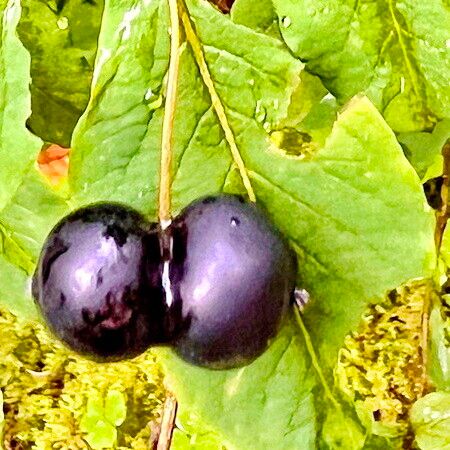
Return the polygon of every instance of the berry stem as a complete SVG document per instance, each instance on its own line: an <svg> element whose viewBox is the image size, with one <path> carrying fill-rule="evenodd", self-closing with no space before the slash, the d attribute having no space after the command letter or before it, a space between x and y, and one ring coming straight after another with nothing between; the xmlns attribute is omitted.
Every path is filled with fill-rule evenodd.
<svg viewBox="0 0 450 450"><path fill-rule="evenodd" d="M312 364L318 376L323 388L325 394L336 409L340 409L340 404L333 395L324 375L319 363L311 338L308 332L301 316L300 307L297 303L294 304L295 316L298 324L302 332L309 355L310 355Z"/></svg>
<svg viewBox="0 0 450 450"><path fill-rule="evenodd" d="M221 100L215 88L204 54L201 43L192 25L184 0L181 9L181 17L187 40L192 48L194 56L204 83L209 93L213 107L216 113L228 144L234 161L238 169L250 201L255 202L256 198L248 173L241 155L236 143L234 135L229 124L225 110Z"/></svg>
<svg viewBox="0 0 450 450"><path fill-rule="evenodd" d="M168 73L167 90L164 116L162 132L161 157L160 166L159 203L159 218L163 228L171 221L171 173L172 151L172 141L174 117L175 113L178 81L179 65L179 52L180 40L179 17L177 0L168 0L170 15L170 33L171 37L170 48L170 57Z"/></svg>

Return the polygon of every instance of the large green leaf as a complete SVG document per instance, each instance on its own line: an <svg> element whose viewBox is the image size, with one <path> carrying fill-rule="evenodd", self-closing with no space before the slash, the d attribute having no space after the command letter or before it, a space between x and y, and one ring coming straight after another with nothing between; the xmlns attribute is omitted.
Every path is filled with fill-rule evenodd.
<svg viewBox="0 0 450 450"><path fill-rule="evenodd" d="M30 57L16 36L16 28L21 12L20 2L11 0L7 5L3 4L2 39L0 49L1 58L0 63L1 72L0 117L1 128L0 153L0 302L22 316L34 316L35 309L30 299L28 274L32 271L43 240L53 224L67 209L67 203L55 193L34 166L34 162L43 143L26 129L25 123L30 112L29 73Z"/></svg>
<svg viewBox="0 0 450 450"><path fill-rule="evenodd" d="M267 138L255 139L258 133L249 122L235 123L239 144L245 155L259 200L265 204L277 224L290 238L300 257L300 283L312 293L314 303L306 310L305 317L324 369L332 367L345 334L356 325L367 303L385 290L417 274L430 275L433 265L433 218L423 196L418 178L405 159L392 133L369 102L364 99L357 101L341 114L325 147L309 159L288 158L275 149L260 150L267 147ZM199 371L191 372L185 364L173 360L166 364L170 373L177 373L179 378L175 389L180 399L196 408L227 437L230 426L224 417L229 415L230 401L217 388L220 409L214 413L211 403L213 389L209 390L208 400L199 398L197 393L201 386L208 386L214 374ZM248 377L252 386L257 383L259 371L255 369ZM261 449L271 444L258 442ZM251 417L257 413L249 406ZM272 437L280 442L272 429ZM260 390L264 390L265 383L260 383ZM237 403L233 413L241 408ZM410 229L413 222L415 230Z"/></svg>
<svg viewBox="0 0 450 450"><path fill-rule="evenodd" d="M103 5L102 0L97 1L69 0L60 1L50 0L24 0L22 17L18 29L20 38L31 54L32 98L32 114L29 121L31 129L44 140L69 147L72 132L88 101L94 61Z"/></svg>
<svg viewBox="0 0 450 450"><path fill-rule="evenodd" d="M290 321L267 352L250 365L239 369L220 371L213 371L189 366L169 352L162 353L162 360L166 369L166 375L169 385L177 394L180 404L181 415L187 409L191 409L211 428L218 434L227 449L291 449L295 448L314 449L316 428L312 391L315 383L313 371L309 364L303 340L296 331L294 324Z"/></svg>
<svg viewBox="0 0 450 450"><path fill-rule="evenodd" d="M445 0L379 0L371 2L348 0L273 0L280 20L280 29L285 40L294 53L307 62L307 67L314 73L319 74L327 86L341 101L345 101L357 93L364 91L382 111L389 124L397 131L408 131L421 130L433 124L437 118L450 117L450 58L449 35L450 11Z"/></svg>
<svg viewBox="0 0 450 450"><path fill-rule="evenodd" d="M93 94L89 106L74 135L70 178L76 201L82 203L105 197L128 202L155 217L156 197L162 112L160 97L163 77L167 68L169 45L167 31L167 14L165 2L152 2L132 7L121 2L111 2L107 7L102 25ZM294 59L279 41L234 24L211 7L200 2L196 19L206 34L203 38L208 44L206 56L214 73L215 80L227 93L230 108L248 117L256 117L263 123L275 123L286 114L289 97L297 83L301 64ZM174 198L176 211L201 193L217 192L223 185L231 163L231 158L190 52L186 48L182 55L178 110L175 129L175 169ZM185 170L181 160L187 159L192 168L197 158L203 164L202 171ZM210 153L206 160L197 151L199 145ZM130 17L134 17L130 26L131 35L123 25ZM225 40L223 34L240 37Z"/></svg>
<svg viewBox="0 0 450 450"><path fill-rule="evenodd" d="M311 291L313 301L304 315L324 369L332 369L344 335L358 322L365 305L409 278L429 275L434 264L433 215L425 200L419 179L406 159L392 132L369 100L357 97L339 116L324 144L307 157L289 155L274 145L267 131L287 117L291 98L299 79L300 65L277 39L233 22L202 1L190 0L188 5L213 80L248 170L259 201L264 204L273 220L289 238L298 254L300 263L299 284ZM133 205L155 219L161 131L164 97L163 81L168 61L167 12L165 2L150 2L131 5L119 0L108 0L104 14L91 101L75 132L70 177L74 205L104 199L120 200ZM315 379L303 340L292 321L288 321L282 333L263 356L245 368L220 372L191 367L166 350L162 354L171 388L175 390L181 409L189 408L231 448L313 448L316 429L312 395ZM198 71L190 46L185 44L181 51L178 103L174 129L173 205L175 213L198 196L225 190L241 191L242 187L208 93Z"/></svg>
<svg viewBox="0 0 450 450"><path fill-rule="evenodd" d="M0 210L8 203L20 184L23 176L36 156L41 145L40 140L33 136L26 130L25 121L31 112L29 96L27 86L30 81L29 73L30 61L29 55L16 36L16 28L21 12L19 0L2 1L0 4L1 8L0 39L0 150Z"/></svg>
<svg viewBox="0 0 450 450"><path fill-rule="evenodd" d="M157 176L159 135L161 112L156 110L161 104L160 99L163 78L168 66L169 37L167 33L167 12L165 2L157 1L148 2L111 0L107 2L99 40L99 46L90 101L86 112L78 124L73 137L70 171L70 181L78 204L104 198L124 201L154 214L155 210Z"/></svg>

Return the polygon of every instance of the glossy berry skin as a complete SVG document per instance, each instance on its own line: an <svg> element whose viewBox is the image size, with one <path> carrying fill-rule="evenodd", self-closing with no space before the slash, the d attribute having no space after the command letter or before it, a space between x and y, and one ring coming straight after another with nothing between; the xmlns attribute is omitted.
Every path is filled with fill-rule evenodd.
<svg viewBox="0 0 450 450"><path fill-rule="evenodd" d="M222 195L197 201L187 207L172 224L173 244L173 257L171 267L171 277L174 302L172 306L181 316L174 320L181 325L178 335L172 343L177 353L185 360L196 365L217 369L236 367L250 362L264 352L279 329L289 304L295 286L296 272L296 261L293 253L286 242L270 222L264 212L254 204L246 203L238 196Z"/></svg>
<svg viewBox="0 0 450 450"><path fill-rule="evenodd" d="M70 348L86 356L101 361L110 361L133 357L144 351L148 346L165 340L163 327L165 311L164 297L160 276L160 250L158 232L138 212L119 204L95 204L79 210L66 217L52 230L43 247L33 281L33 296L47 323L54 333Z"/></svg>

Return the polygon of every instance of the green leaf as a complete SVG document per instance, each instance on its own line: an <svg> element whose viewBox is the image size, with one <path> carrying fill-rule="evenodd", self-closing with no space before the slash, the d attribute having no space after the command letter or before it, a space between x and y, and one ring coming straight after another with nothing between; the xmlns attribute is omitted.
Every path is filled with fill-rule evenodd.
<svg viewBox="0 0 450 450"><path fill-rule="evenodd" d="M442 305L439 302L433 306L430 316L431 348L431 358L430 374L434 384L438 390L450 390L450 344L449 340L450 332L450 325L449 321L445 319Z"/></svg>
<svg viewBox="0 0 450 450"><path fill-rule="evenodd" d="M334 360L336 351L346 333L356 325L367 303L404 281L419 275L430 274L434 265L433 234L434 220L430 209L427 205L417 176L406 160L393 134L371 103L365 98L356 99L340 114L324 147L312 157L298 160L285 157L275 152L263 158L254 155L251 161L255 168L251 170L259 199L265 203L277 224L290 238L301 259L302 274L300 282L311 293L313 300L305 319L320 345L323 359Z"/></svg>
<svg viewBox="0 0 450 450"><path fill-rule="evenodd" d="M31 167L24 177L15 194L4 208L0 210L0 265L5 272L5 282L0 289L0 302L5 305L13 312L32 318L36 318L36 309L30 297L29 282L27 276L33 272L41 248L44 240L56 222L68 212L69 207L67 202L54 191L35 168Z"/></svg>
<svg viewBox="0 0 450 450"><path fill-rule="evenodd" d="M11 263L0 253L0 304L7 307L14 314L23 318L34 318L38 315L36 309L30 295L30 287L27 273Z"/></svg>
<svg viewBox="0 0 450 450"><path fill-rule="evenodd" d="M102 395L98 392L94 393L87 400L86 413L82 421L82 425L81 426L84 431L94 431L89 428L97 421L104 418L104 414L105 412L104 407L104 403Z"/></svg>
<svg viewBox="0 0 450 450"><path fill-rule="evenodd" d="M0 152L0 210L7 204L20 184L25 173L36 156L41 146L40 140L30 134L26 128L25 123L31 112L28 85L30 81L29 73L30 61L30 56L16 36L16 28L21 12L19 0L11 0L7 2L3 0L1 4L2 18L0 26L0 71L2 75L0 79L0 119L1 129Z"/></svg>
<svg viewBox="0 0 450 450"><path fill-rule="evenodd" d="M321 77L327 88L343 102L359 92L365 92L382 112L395 131L404 132L427 129L440 118L450 117L450 55L448 25L450 21L450 11L444 0L415 1L393 0L370 2L356 2L352 0L273 0L279 17L281 32L287 44L296 55L307 62L308 69Z"/></svg>
<svg viewBox="0 0 450 450"><path fill-rule="evenodd" d="M313 153L319 148L324 146L326 138L330 135L333 125L336 119L339 108L335 99L325 88L319 78L304 71L300 74L300 82L297 88L292 95L287 117L278 124L276 129L270 133L272 140L276 146L291 155L305 155Z"/></svg>
<svg viewBox="0 0 450 450"><path fill-rule="evenodd" d="M437 124L432 132L419 132L403 133L398 136L398 140L403 146L407 157L421 178L422 182L426 182L430 179L443 175L443 161L442 150L447 140L450 139L450 120L443 120Z"/></svg>
<svg viewBox="0 0 450 450"><path fill-rule="evenodd" d="M407 425L403 422L396 422L392 420L387 421L379 420L375 420L373 410L367 407L367 405L361 400L356 400L354 403L355 412L365 429L367 434L365 449L368 444L370 445L370 441L377 442L386 442L381 448L385 449L394 448L398 448L398 441L402 442L407 432ZM378 440L377 437L382 438Z"/></svg>
<svg viewBox="0 0 450 450"><path fill-rule="evenodd" d="M92 429L92 431L88 432L85 438L88 443L92 449L97 450L105 449L114 448L115 444L117 440L117 429L108 422L101 419L94 423L96 424Z"/></svg>
<svg viewBox="0 0 450 450"><path fill-rule="evenodd" d="M99 449L112 448L117 440L117 431L115 425L105 417L112 411L111 407L116 408L121 401L117 393L123 396L119 391L109 390L104 403L103 398L99 392L90 396L87 403L85 415L82 418L80 424L80 430L86 434L86 439L90 446L95 450ZM122 414L121 407L115 411ZM112 405L116 400L118 401L117 405Z"/></svg>
<svg viewBox="0 0 450 450"><path fill-rule="evenodd" d="M293 323L288 323L268 351L251 364L239 369L220 371L212 371L191 366L180 360L169 351L161 352L161 358L166 370L166 377L170 386L176 392L179 402L180 414L184 415L186 409L194 411L206 425L217 433L223 445L228 449L246 449L250 448L267 449L273 448L282 449L302 448L306 450L316 448L314 443L316 430L312 391L315 381L302 339L298 334Z"/></svg>
<svg viewBox="0 0 450 450"><path fill-rule="evenodd" d="M56 191L52 190L50 185L33 166L25 176L10 203L0 210L0 223L7 227L10 236L21 248L34 264L36 261L45 238L55 223L67 213L68 209L68 204Z"/></svg>
<svg viewBox="0 0 450 450"><path fill-rule="evenodd" d="M333 367L337 351L346 333L356 325L367 303L385 291L418 274L430 274L434 263L433 217L423 195L420 183L414 171L407 162L392 133L372 105L365 99L358 99L340 115L326 144L314 157L307 160L288 158L274 150L260 154L266 139L254 126L241 118L241 124L235 123L239 143L250 171L258 199L263 202L279 227L289 237L300 258L301 276L299 283L312 293L313 302L305 316L324 367ZM217 401L220 408L214 415L211 404L211 392L223 392L219 389L208 389L208 396L202 401L197 392L218 376L207 372L195 371L185 364L172 362L166 363L170 374L179 374L179 383L174 382L176 392L181 401L194 407L221 431L231 429L220 412L223 408L228 412L231 405L224 406L224 399L220 396ZM255 389L258 385L259 367L249 366L248 383ZM184 381L187 370L198 384L186 386ZM233 418L240 410L240 403L233 403ZM275 359L270 350L262 357ZM267 379L258 388L264 391ZM351 208L345 207L351 197ZM274 426L270 437L275 439ZM259 443L260 448L270 444ZM227 431L224 440L231 435Z"/></svg>
<svg viewBox="0 0 450 450"><path fill-rule="evenodd" d="M96 2L79 0L56 1L36 0L23 0L23 12L18 29L19 36L31 54L31 73L32 113L29 123L32 130L44 140L69 147L71 135L77 121L88 103L91 80L103 5L102 0Z"/></svg>
<svg viewBox="0 0 450 450"><path fill-rule="evenodd" d="M410 417L411 423L415 433L416 442L421 450L450 450L450 393L438 392L434 392L418 400L413 406Z"/></svg>
<svg viewBox="0 0 450 450"><path fill-rule="evenodd" d="M206 427L204 423L196 416L191 412L185 409L177 412L176 423L176 427L174 431L171 445L171 449L176 450L225 450L225 448L222 441L218 435Z"/></svg>
<svg viewBox="0 0 450 450"><path fill-rule="evenodd" d="M292 95L286 118L277 124L278 128L283 127L289 127L293 128L298 127L301 123L310 113L313 108L317 106L328 93L327 89L323 85L319 78L304 71L300 75L300 82L297 88Z"/></svg>
<svg viewBox="0 0 450 450"><path fill-rule="evenodd" d="M372 435L367 438L364 448L364 450L381 450L379 449L388 450L401 450L404 448L403 443L403 438L398 438L390 439L383 437Z"/></svg>
<svg viewBox="0 0 450 450"><path fill-rule="evenodd" d="M326 449L334 449L359 450L363 449L365 443L366 437L365 433L361 425L347 413L340 409L329 408L323 407L326 412L327 410L322 432L322 438Z"/></svg>
<svg viewBox="0 0 450 450"><path fill-rule="evenodd" d="M281 39L276 13L273 5L272 0L260 0L255 8L254 0L238 0L234 2L230 12L233 22L272 36Z"/></svg>
<svg viewBox="0 0 450 450"><path fill-rule="evenodd" d="M0 67L2 73L0 97L0 121L2 129L2 138L0 142L0 258L0 302L14 312L27 317L35 317L36 311L34 304L30 299L28 275L32 272L44 238L57 219L67 211L67 204L50 186L38 172L33 164L43 143L27 130L25 123L30 112L29 74L30 60L29 55L16 36L16 28L21 12L20 2L11 0L4 7L1 32Z"/></svg>
<svg viewBox="0 0 450 450"><path fill-rule="evenodd" d="M76 203L85 203L104 198L127 202L155 218L158 175L162 109L149 108L161 94L163 76L167 68L169 45L167 33L167 14L165 1L131 7L112 0L105 13L100 37L95 80L90 105L80 122L74 135L70 179ZM286 115L289 97L298 82L298 74L302 65L294 59L279 41L235 24L204 2L193 2L194 13L198 27L206 34L202 38L206 45L206 57L217 81L229 102L228 107L251 118L255 117L263 124L277 123ZM231 158L189 49L185 48L181 58L181 76L174 139L174 147L177 177L174 183L174 206L175 212L199 195L221 190L230 169ZM135 11L131 34L123 39L123 21L129 11ZM195 167L195 160L203 164L202 172L178 167L186 157L191 167ZM207 160L196 150L199 145L209 152ZM152 62L148 55L155 55ZM231 39L223 39L224 34Z"/></svg>
<svg viewBox="0 0 450 450"><path fill-rule="evenodd" d="M125 421L127 412L126 401L125 395L121 392L117 390L111 389L107 393L105 400L105 404L104 408L105 412L105 417L112 425L119 426Z"/></svg>
<svg viewBox="0 0 450 450"><path fill-rule="evenodd" d="M158 0L151 2L110 0L106 5L103 19L90 102L74 133L72 145L70 180L76 203L80 204L102 199L122 201L154 215L156 208L157 171L153 169L158 166L161 114L157 101L162 94L162 81L168 66L169 38L167 31L168 21L166 3Z"/></svg>
<svg viewBox="0 0 450 450"><path fill-rule="evenodd" d="M426 202L419 178L406 159L394 135L370 101L365 98L357 98L342 111L332 126L323 126L322 142L311 155L293 156L276 147L267 132L287 118L301 66L277 39L233 22L203 1L191 0L188 4L195 28L203 47L208 68L249 173L258 199L267 209L274 222L290 240L299 257L299 285L308 289L312 295L312 303L304 315L323 368L329 376L344 337L358 322L368 302L375 301L388 290L411 278L429 275L434 267L433 214ZM167 15L165 1L131 6L117 0L110 0L106 6L90 103L75 132L70 178L74 205L105 199L120 200L136 207L154 219L156 214L162 110L163 82L168 60ZM314 448L317 424L312 395L316 380L304 342L295 324L290 320L268 351L249 366L229 371L211 371L193 367L181 361L168 351L161 352L169 383L180 403L180 414L187 409L198 416L207 429L212 429L228 449L239 448ZM196 198L224 190L243 191L224 136L189 45L184 44L181 50L178 104L174 127L173 214ZM130 27L122 25L125 17L133 17Z"/></svg>
<svg viewBox="0 0 450 450"><path fill-rule="evenodd" d="M308 114L296 128L300 131L306 133L311 136L312 142L322 147L325 145L326 138L330 135L332 128L337 116L339 109L335 98L325 95L320 101L314 104Z"/></svg>

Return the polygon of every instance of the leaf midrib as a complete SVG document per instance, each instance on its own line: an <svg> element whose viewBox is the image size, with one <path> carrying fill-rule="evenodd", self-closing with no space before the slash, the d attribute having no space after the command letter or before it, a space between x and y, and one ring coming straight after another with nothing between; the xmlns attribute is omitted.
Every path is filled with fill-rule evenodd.
<svg viewBox="0 0 450 450"><path fill-rule="evenodd" d="M399 44L404 61L408 72L410 77L414 92L419 99L421 97L415 71L413 67L407 51L406 45L403 39L402 30L396 16L393 3L393 0L388 0L388 5L390 13Z"/></svg>

